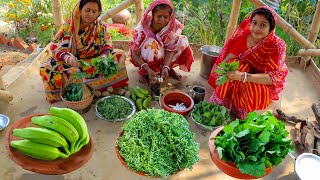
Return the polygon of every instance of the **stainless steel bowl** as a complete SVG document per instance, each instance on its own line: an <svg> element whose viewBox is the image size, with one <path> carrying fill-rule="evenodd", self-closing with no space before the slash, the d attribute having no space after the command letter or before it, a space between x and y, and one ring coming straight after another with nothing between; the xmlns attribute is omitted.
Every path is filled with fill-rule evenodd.
<svg viewBox="0 0 320 180"><path fill-rule="evenodd" d="M192 109L191 116L191 117L193 121L196 125L197 126L201 129L203 130L212 131L217 129L222 126L226 125L230 120L231 119L224 121L224 123L218 126L214 126L210 127L202 124L198 122L194 119L192 114L193 110Z"/></svg>
<svg viewBox="0 0 320 180"><path fill-rule="evenodd" d="M0 131L4 129L9 123L10 121L8 117L8 116L1 114L0 115Z"/></svg>
<svg viewBox="0 0 320 180"><path fill-rule="evenodd" d="M133 101L123 96L113 95L111 96L107 96L102 98L96 102L95 107L95 111L97 116L101 119L109 121L114 122L124 121L129 119L134 115L136 111L136 107ZM106 99L110 98L113 97L118 97L123 99L129 103L132 107L132 111L126 118L116 119L105 119L98 111L97 107L98 103L105 100ZM120 106L119 108L121 108Z"/></svg>

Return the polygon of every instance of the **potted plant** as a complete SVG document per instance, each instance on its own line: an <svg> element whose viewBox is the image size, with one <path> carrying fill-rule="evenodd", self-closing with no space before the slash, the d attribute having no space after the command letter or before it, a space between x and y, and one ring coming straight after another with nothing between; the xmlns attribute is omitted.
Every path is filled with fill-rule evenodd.
<svg viewBox="0 0 320 180"><path fill-rule="evenodd" d="M289 133L285 128L285 124L279 121L269 112L262 115L252 111L244 121L237 119L233 122L214 131L211 135L209 141L209 146L213 161L221 171L235 178L248 179L260 178L270 173L274 167L281 163L288 153L294 149L291 143L292 140L287 137Z"/></svg>

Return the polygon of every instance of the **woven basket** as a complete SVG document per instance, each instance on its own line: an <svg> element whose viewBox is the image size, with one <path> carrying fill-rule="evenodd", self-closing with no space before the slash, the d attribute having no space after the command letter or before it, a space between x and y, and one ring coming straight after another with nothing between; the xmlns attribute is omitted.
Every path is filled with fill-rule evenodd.
<svg viewBox="0 0 320 180"><path fill-rule="evenodd" d="M79 110L79 111L83 110L89 106L92 102L94 97L94 92L91 87L83 83L81 79L77 78L70 78L70 80L69 81L65 83L65 86L62 90L60 94L61 98L63 102L67 107L72 109L75 110ZM73 84L74 83L82 83L83 91L83 95L81 100L79 101L69 101L64 98L65 93L65 89L69 84Z"/></svg>

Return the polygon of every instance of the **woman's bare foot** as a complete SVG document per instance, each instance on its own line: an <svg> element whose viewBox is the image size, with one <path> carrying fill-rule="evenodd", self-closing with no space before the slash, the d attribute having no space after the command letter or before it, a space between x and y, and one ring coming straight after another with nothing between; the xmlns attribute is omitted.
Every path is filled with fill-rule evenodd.
<svg viewBox="0 0 320 180"><path fill-rule="evenodd" d="M149 85L148 75L140 75L139 83L143 84L144 85Z"/></svg>
<svg viewBox="0 0 320 180"><path fill-rule="evenodd" d="M174 69L170 69L169 74L171 77L179 81L183 80L182 79L182 76L175 71Z"/></svg>

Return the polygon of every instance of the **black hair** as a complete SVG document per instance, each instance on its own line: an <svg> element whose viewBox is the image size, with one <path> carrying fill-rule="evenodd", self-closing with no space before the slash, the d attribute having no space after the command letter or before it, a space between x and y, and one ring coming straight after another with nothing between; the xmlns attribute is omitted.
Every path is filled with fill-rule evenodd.
<svg viewBox="0 0 320 180"><path fill-rule="evenodd" d="M275 22L274 18L272 14L268 9L263 8L259 8L255 10L254 10L250 18L250 21L252 21L253 17L258 14L261 15L265 16L268 21L270 25L270 28L269 32L271 32L275 27Z"/></svg>
<svg viewBox="0 0 320 180"><path fill-rule="evenodd" d="M153 7L152 14L153 14L157 12L158 10L163 9L167 9L169 12L170 17L172 13L172 10L170 6L166 4L160 4L158 5L154 8Z"/></svg>
<svg viewBox="0 0 320 180"><path fill-rule="evenodd" d="M98 5L100 13L102 10L102 5L100 0L81 0L79 6L80 11L88 2L96 2Z"/></svg>

